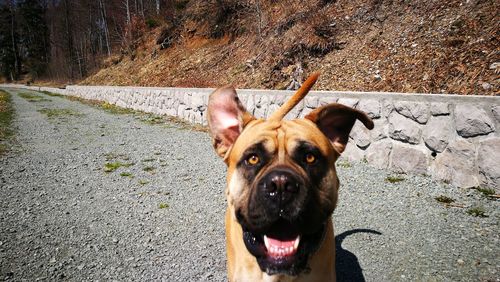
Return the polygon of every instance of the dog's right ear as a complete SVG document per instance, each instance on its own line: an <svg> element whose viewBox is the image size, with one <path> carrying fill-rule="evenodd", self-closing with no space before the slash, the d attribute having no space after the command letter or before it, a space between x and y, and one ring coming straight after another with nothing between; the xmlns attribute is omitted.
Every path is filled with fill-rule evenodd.
<svg viewBox="0 0 500 282"><path fill-rule="evenodd" d="M208 103L208 114L207 118L210 132L214 148L219 156L225 158L228 151L234 143L244 128L250 121L255 119L244 107L237 96L236 91L231 85L216 89L210 96Z"/></svg>

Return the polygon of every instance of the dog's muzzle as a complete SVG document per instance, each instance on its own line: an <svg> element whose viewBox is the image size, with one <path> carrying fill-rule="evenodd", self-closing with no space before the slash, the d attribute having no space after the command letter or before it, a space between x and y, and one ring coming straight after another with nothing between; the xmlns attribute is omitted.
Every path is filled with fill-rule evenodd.
<svg viewBox="0 0 500 282"><path fill-rule="evenodd" d="M308 258L317 250L323 239L326 229L325 221L318 222L311 226L308 217L315 214L314 210L314 197L305 180L291 170L282 167L274 169L266 174L258 181L248 205L249 209L246 217L238 210L236 216L243 229L243 239L248 250L256 258L261 270L270 275L281 273L291 275L297 275L307 267Z"/></svg>

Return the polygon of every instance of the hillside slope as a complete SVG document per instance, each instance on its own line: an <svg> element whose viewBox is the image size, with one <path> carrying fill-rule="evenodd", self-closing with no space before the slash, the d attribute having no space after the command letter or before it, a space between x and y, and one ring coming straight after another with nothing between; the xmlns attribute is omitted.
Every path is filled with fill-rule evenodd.
<svg viewBox="0 0 500 282"><path fill-rule="evenodd" d="M85 84L202 87L214 87L230 83L239 88L264 88L283 89L297 87L294 81L301 81L312 71L318 70L323 73L315 89L332 90L375 91L500 95L500 52L499 48L500 20L500 2L471 0L464 1L446 0L414 1L348 0L288 1L238 1L232 0L202 1L177 1L170 19L160 27L146 32L138 42L136 50L111 57L101 70L80 83Z"/></svg>

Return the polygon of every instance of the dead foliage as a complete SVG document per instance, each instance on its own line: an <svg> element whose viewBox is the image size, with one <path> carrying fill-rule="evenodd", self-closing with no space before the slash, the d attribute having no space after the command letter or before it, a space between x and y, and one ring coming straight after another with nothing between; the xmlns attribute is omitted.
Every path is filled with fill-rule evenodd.
<svg viewBox="0 0 500 282"><path fill-rule="evenodd" d="M318 69L323 74L315 89L334 90L373 91L499 95L500 54L499 47L500 23L496 12L500 10L500 2L491 0L461 2L456 0L406 1L361 0L309 1L210 0L178 1L172 9L172 19L161 27L146 32L136 47L134 60L127 58L83 81L84 84L103 84L157 86L211 87L232 83L241 88L265 88L284 89L293 79L299 65L305 75Z"/></svg>

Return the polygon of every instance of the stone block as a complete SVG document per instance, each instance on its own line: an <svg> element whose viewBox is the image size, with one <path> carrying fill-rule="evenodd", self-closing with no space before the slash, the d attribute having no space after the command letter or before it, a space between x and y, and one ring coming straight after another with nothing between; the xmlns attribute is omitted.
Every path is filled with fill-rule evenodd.
<svg viewBox="0 0 500 282"><path fill-rule="evenodd" d="M356 107L359 102L359 99L349 98L340 98L338 101L339 104L342 104L349 107L354 108Z"/></svg>
<svg viewBox="0 0 500 282"><path fill-rule="evenodd" d="M500 105L495 105L493 106L492 107L492 111L493 115L497 122L500 122Z"/></svg>
<svg viewBox="0 0 500 282"><path fill-rule="evenodd" d="M373 143L367 148L366 153L366 158L369 164L375 167L382 169L388 168L390 161L390 155L392 148L392 143L389 139L385 139Z"/></svg>
<svg viewBox="0 0 500 282"><path fill-rule="evenodd" d="M370 118L375 119L380 118L381 116L381 104L379 101L371 99L367 99L369 100L362 100L358 103L357 108L362 111L366 113Z"/></svg>
<svg viewBox="0 0 500 282"><path fill-rule="evenodd" d="M384 118L379 119L373 120L374 124L374 128L370 131L370 136L371 140L376 141L384 139L388 137L388 133L387 135L389 125L388 124L387 120Z"/></svg>
<svg viewBox="0 0 500 282"><path fill-rule="evenodd" d="M436 152L443 152L452 136L453 132L451 117L447 116L433 116L424 128L423 133L423 138L424 142L429 149Z"/></svg>
<svg viewBox="0 0 500 282"><path fill-rule="evenodd" d="M430 115L429 107L428 103L421 102L401 101L395 101L394 106L395 110L402 115L415 121L421 124L425 124L428 120Z"/></svg>
<svg viewBox="0 0 500 282"><path fill-rule="evenodd" d="M365 127L361 122L357 121L356 121L351 131L350 136L352 138L352 142L356 144L359 148L364 149L365 149L370 145L371 141L370 134L370 130Z"/></svg>
<svg viewBox="0 0 500 282"><path fill-rule="evenodd" d="M319 97L315 96L306 96L304 100L305 100L305 105L307 108L314 109L318 107L319 103Z"/></svg>
<svg viewBox="0 0 500 282"><path fill-rule="evenodd" d="M450 113L450 104L448 103L432 103L430 108L431 114L431 115L435 116L444 115L449 115Z"/></svg>
<svg viewBox="0 0 500 282"><path fill-rule="evenodd" d="M323 96L319 98L319 106L322 106L330 104L335 103L339 100L338 99L334 97L324 96Z"/></svg>
<svg viewBox="0 0 500 282"><path fill-rule="evenodd" d="M472 137L480 135L485 135L490 133L494 131L495 127L493 122L487 113L483 108L469 104L461 104L456 106L455 111L455 121L456 129L459 135L463 137Z"/></svg>
<svg viewBox="0 0 500 282"><path fill-rule="evenodd" d="M364 150L363 150L359 148L354 144L353 144L352 140L350 140L347 145L344 151L341 155L348 160L353 162L360 161L364 158L365 154Z"/></svg>
<svg viewBox="0 0 500 282"><path fill-rule="evenodd" d="M392 113L389 118L389 136L393 139L412 144L417 144L420 142L422 131L417 123L412 120L401 115L397 113Z"/></svg>
<svg viewBox="0 0 500 282"><path fill-rule="evenodd" d="M426 152L416 147L408 146L409 145L394 144L393 147L391 157L391 168L398 172L403 173L407 173L426 174L428 169L427 159Z"/></svg>
<svg viewBox="0 0 500 282"><path fill-rule="evenodd" d="M477 161L481 180L481 184L488 187L496 189L498 191L500 191L500 167L499 169L500 161L500 138L492 138L481 141L479 144Z"/></svg>
<svg viewBox="0 0 500 282"><path fill-rule="evenodd" d="M431 167L431 170L433 178L449 183L458 187L468 188L473 187L477 187L479 183L477 175L475 160L475 145L465 140L458 140L449 144L443 153L439 154L436 158Z"/></svg>

